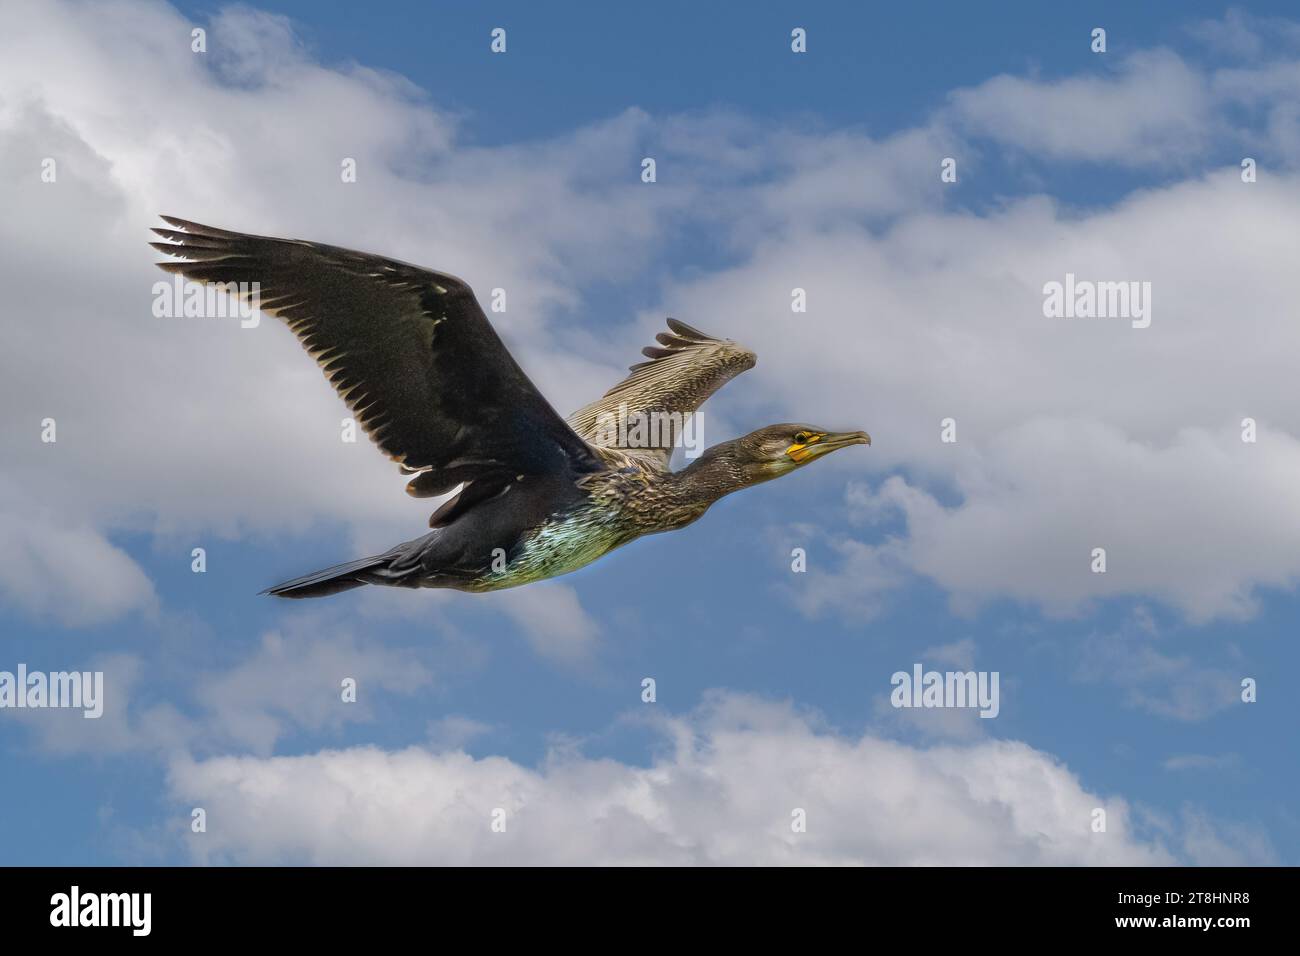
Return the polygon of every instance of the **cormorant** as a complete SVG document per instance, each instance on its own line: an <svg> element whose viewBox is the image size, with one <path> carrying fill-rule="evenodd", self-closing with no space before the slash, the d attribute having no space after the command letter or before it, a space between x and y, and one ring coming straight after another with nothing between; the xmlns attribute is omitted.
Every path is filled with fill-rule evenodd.
<svg viewBox="0 0 1300 956"><path fill-rule="evenodd" d="M563 420L526 376L493 329L468 285L453 276L382 257L311 242L248 235L163 216L172 229L155 228L155 249L184 260L157 263L162 269L200 283L228 284L267 313L281 317L321 368L372 440L413 478L405 489L414 497L433 497L463 487L430 516L431 532L379 555L325 569L275 586L262 593L295 598L327 595L366 584L452 588L475 593L515 586L571 572L641 535L683 528L726 494L786 474L839 448L871 442L863 431L836 432L806 424L776 424L709 448L680 471L669 470L670 454L683 423L716 389L755 364L756 355L733 341L712 337L672 318L628 376L600 399Z"/></svg>

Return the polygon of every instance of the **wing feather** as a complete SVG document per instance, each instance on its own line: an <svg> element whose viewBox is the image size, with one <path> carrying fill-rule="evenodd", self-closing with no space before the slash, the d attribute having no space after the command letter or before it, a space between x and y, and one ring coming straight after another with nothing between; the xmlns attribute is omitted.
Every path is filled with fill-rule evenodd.
<svg viewBox="0 0 1300 956"><path fill-rule="evenodd" d="M646 346L642 351L648 360L631 366L629 375L598 400L571 414L566 421L591 444L613 447L649 458L666 468L685 421L721 386L756 364L755 354L732 340L713 337L671 317L667 321L669 331L656 334L657 346ZM644 423L638 436L636 422Z"/></svg>
<svg viewBox="0 0 1300 956"><path fill-rule="evenodd" d="M458 278L395 260L321 244L243 234L164 216L171 228L152 230L165 241L150 245L178 260L157 263L164 270L203 283L244 283L241 295L288 325L377 445L408 473L423 473L407 490L420 496L443 493L461 483L488 476L594 470L601 465L590 447L563 421L519 367L483 313L470 288Z"/></svg>

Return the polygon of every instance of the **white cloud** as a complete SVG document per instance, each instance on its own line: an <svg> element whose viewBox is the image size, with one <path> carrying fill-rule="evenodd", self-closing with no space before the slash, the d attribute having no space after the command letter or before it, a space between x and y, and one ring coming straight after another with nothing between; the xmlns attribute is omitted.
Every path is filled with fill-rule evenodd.
<svg viewBox="0 0 1300 956"><path fill-rule="evenodd" d="M524 588L510 589L494 595L492 600L520 629L534 649L543 655L563 661L575 662L589 658L598 645L600 630L598 623L582 608L577 595L571 587L557 582L544 582Z"/></svg>
<svg viewBox="0 0 1300 956"><path fill-rule="evenodd" d="M971 638L965 638L940 645L930 647L921 651L918 659L927 663L940 664L953 667L959 670L968 671L973 669L976 649L976 642Z"/></svg>
<svg viewBox="0 0 1300 956"><path fill-rule="evenodd" d="M1279 17L1261 17L1235 7L1227 10L1222 18L1199 21L1190 25L1187 32L1215 53L1248 61L1257 66L1258 62L1269 58L1273 47L1279 47L1289 53L1294 53L1300 46L1300 26L1294 21Z"/></svg>
<svg viewBox="0 0 1300 956"><path fill-rule="evenodd" d="M776 554L785 556L798 547L804 549L808 570L791 576L780 588L810 620L819 620L833 614L846 623L866 625L885 609L888 594L907 582L906 567L897 559L898 543L871 544L842 534L827 534L813 524L800 523L769 531L768 537L779 545Z"/></svg>
<svg viewBox="0 0 1300 956"><path fill-rule="evenodd" d="M176 662L156 650L147 664L140 654L117 653L97 656L85 664L70 660L50 669L103 671L103 716L87 720L79 709L12 710L7 714L30 728L34 749L54 755L135 755L142 759L170 759L179 754L248 751L266 756L290 732L338 733L347 723L373 721L388 698L425 691L434 685L434 676L417 649L374 646L308 615L292 619L284 630L265 632L255 650L235 666L215 672L201 672L171 691L173 700L159 700L159 686L176 676ZM343 679L356 681L356 701L343 701ZM461 740L468 739L468 726L460 726ZM154 678L140 690L145 676Z"/></svg>
<svg viewBox="0 0 1300 956"><path fill-rule="evenodd" d="M1263 39L1255 28L1251 17L1239 9L1234 8L1227 11L1222 20L1205 20L1192 24L1188 29L1188 33L1219 54L1243 58L1257 58L1262 54L1264 46Z"/></svg>
<svg viewBox="0 0 1300 956"><path fill-rule="evenodd" d="M1192 621L1203 622L1217 616L1244 618L1254 613L1256 586L1289 587L1300 571L1300 489L1288 478L1300 468L1300 442L1275 430L1261 446L1243 443L1237 428L1183 430L1169 443L1138 441L1113 428L1090 421L1035 420L998 436L956 473L963 500L950 508L897 476L884 482L871 506L891 505L906 518L908 537L896 546L897 557L911 568L944 584L960 607L998 596L1036 602L1056 614L1075 613L1092 598L1151 595L1183 610ZM1106 573L1092 571L1094 547L1106 550Z"/></svg>
<svg viewBox="0 0 1300 956"><path fill-rule="evenodd" d="M434 751L451 750L462 748L471 741L489 734L493 728L488 723L461 715L450 715L429 722L428 729L429 744Z"/></svg>
<svg viewBox="0 0 1300 956"><path fill-rule="evenodd" d="M1144 51L1123 60L1114 72L1048 81L1001 75L970 89L956 91L950 98L953 121L964 131L1050 159L1068 158L1118 163L1122 166L1177 163L1172 157L1200 152L1211 130L1213 104L1208 94L1205 77L1168 50Z"/></svg>
<svg viewBox="0 0 1300 956"><path fill-rule="evenodd" d="M204 862L350 864L1162 864L1178 859L1170 849L1135 832L1134 813L1123 800L1092 794L1058 761L1021 743L995 742L918 749L873 737L832 734L789 706L719 693L695 714L662 724L672 748L645 768L563 752L535 771L506 759L411 748L390 753L370 746L285 758L226 757L173 763L168 786L174 800L208 809L209 830L188 843L196 860ZM1107 832L1091 832L1094 807L1107 810ZM792 832L792 810L806 811L807 832ZM506 810L506 832L492 832L492 812ZM1222 838L1210 827L1202 842Z"/></svg>
<svg viewBox="0 0 1300 956"><path fill-rule="evenodd" d="M433 683L432 675L412 651L364 645L350 634L314 634L301 624L287 635L274 631L263 635L258 651L235 668L202 681L195 698L211 713L210 729L224 741L251 748L258 753L270 753L277 739L290 728L314 731L341 728L345 722L374 719L374 702L391 693L410 694ZM343 680L355 681L355 701L343 701Z"/></svg>
<svg viewBox="0 0 1300 956"><path fill-rule="evenodd" d="M1154 636L1126 627L1114 632L1091 635L1079 644L1076 671L1078 679L1089 682L1105 681L1121 689L1125 706L1168 719L1197 722L1242 703L1241 672L1205 663L1202 657L1166 653Z"/></svg>
<svg viewBox="0 0 1300 956"><path fill-rule="evenodd" d="M1161 764L1163 769L1171 771L1196 770L1227 770L1236 767L1241 762L1238 755L1229 753L1218 755L1194 754L1181 754L1168 757Z"/></svg>
<svg viewBox="0 0 1300 956"><path fill-rule="evenodd" d="M883 692L875 696L872 710L880 728L905 740L915 736L923 740L971 741L983 737L990 732L992 720L980 716L980 709L972 707L944 707L940 708L894 707L891 693ZM915 663L920 663L925 671L957 670L965 672L975 670L976 645L973 639L965 639L921 649L912 659L898 659L896 666L905 673L910 673ZM1009 682L1000 674L999 687L1007 690Z"/></svg>
<svg viewBox="0 0 1300 956"><path fill-rule="evenodd" d="M102 714L98 718L86 719L81 708L16 709L4 711L4 719L23 723L30 730L32 747L41 753L56 756L88 755L103 757L145 751L166 754L181 753L197 732L196 724L167 702L140 705L134 698L144 672L144 663L138 655L124 653L111 653L94 657L84 662L74 660L61 662L50 670L102 672Z"/></svg>
<svg viewBox="0 0 1300 956"><path fill-rule="evenodd" d="M1095 57L1096 69L1054 79L1002 75L950 94L947 108L938 115L939 125L976 143L972 158L977 164L988 159L979 147L988 142L1011 153L1001 159L1083 162L1169 172L1184 171L1218 150L1240 148L1248 155L1266 155L1294 169L1294 119L1300 104L1295 82L1300 41L1300 24L1281 18L1262 18L1229 9L1224 18L1191 24L1187 32L1222 58L1244 62L1211 67L1199 65L1164 47ZM1268 114L1262 128L1250 128L1242 106L1261 109Z"/></svg>
<svg viewBox="0 0 1300 956"><path fill-rule="evenodd" d="M1240 823L1217 824L1209 820L1204 814L1188 809L1182 813L1182 834L1180 842L1184 854L1194 866L1219 866L1278 865L1276 852L1266 835L1256 827Z"/></svg>
<svg viewBox="0 0 1300 956"><path fill-rule="evenodd" d="M1248 186L1230 172L1133 196L1110 210L1070 214L1039 198L1018 202L986 217L930 213L904 219L883 236L803 234L765 244L751 263L680 287L670 298L701 313L763 314L798 284L810 290L807 320L754 325L743 337L761 356L817 353L815 377L799 362L759 363L757 388L788 417L871 431L875 441L868 455L830 462L824 469L907 470L852 502L868 524L901 515L904 532L882 542L873 534L844 564L885 558L935 580L965 609L1004 596L1060 613L1079 612L1095 597L1153 596L1195 621L1251 615L1259 587L1292 587L1300 574L1300 492L1292 479L1300 464L1300 423L1285 357L1300 350L1289 275L1300 248L1292 223L1300 213L1295 179L1285 174ZM1136 330L1123 320L1049 319L1042 316L1042 286L1067 274L1152 282L1153 325ZM1092 548L1108 549L1108 573L1090 573ZM1240 422L1248 416L1259 422L1259 442L1243 443ZM957 421L957 443L940 442L940 422L949 416ZM851 602L860 575L845 572L839 594Z"/></svg>
<svg viewBox="0 0 1300 956"><path fill-rule="evenodd" d="M86 526L68 527L53 517L0 512L0 597L33 617L52 620L69 627L86 626L110 620L131 610L153 611L158 605L151 581L132 558L94 529Z"/></svg>

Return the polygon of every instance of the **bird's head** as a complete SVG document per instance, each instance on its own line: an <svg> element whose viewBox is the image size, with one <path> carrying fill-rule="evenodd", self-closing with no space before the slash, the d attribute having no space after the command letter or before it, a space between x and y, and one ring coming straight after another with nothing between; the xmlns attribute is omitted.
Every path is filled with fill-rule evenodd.
<svg viewBox="0 0 1300 956"><path fill-rule="evenodd" d="M769 426L749 434L737 442L737 452L747 472L757 481L774 478L801 467L838 449L859 444L871 445L871 438L865 431L837 432L807 424L786 423Z"/></svg>

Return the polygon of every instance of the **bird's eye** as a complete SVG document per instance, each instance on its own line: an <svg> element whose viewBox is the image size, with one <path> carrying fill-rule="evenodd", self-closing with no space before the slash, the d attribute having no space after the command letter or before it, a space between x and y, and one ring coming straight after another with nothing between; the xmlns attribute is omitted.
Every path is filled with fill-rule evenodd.
<svg viewBox="0 0 1300 956"><path fill-rule="evenodd" d="M806 444L810 442L813 436L808 431L800 431L795 434L794 439L795 443L800 444Z"/></svg>

